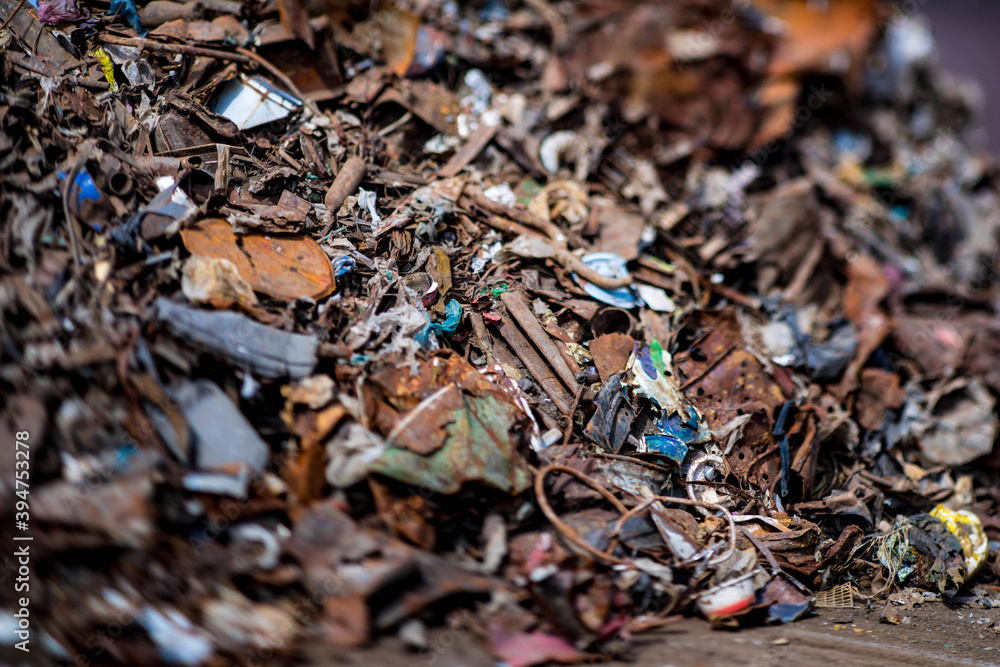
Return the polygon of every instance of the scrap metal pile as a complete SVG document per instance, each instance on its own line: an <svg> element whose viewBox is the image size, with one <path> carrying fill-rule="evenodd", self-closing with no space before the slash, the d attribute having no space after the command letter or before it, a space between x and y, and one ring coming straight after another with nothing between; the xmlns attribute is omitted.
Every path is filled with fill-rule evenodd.
<svg viewBox="0 0 1000 667"><path fill-rule="evenodd" d="M970 152L961 137L975 119L976 91L935 68L931 32L918 16L868 0L349 2L258 1L0 0L0 416L5 434L30 433L32 612L48 654L78 664L287 664L307 638L346 650L395 634L420 651L431 627L471 609L471 631L509 666L581 661L642 631L696 612L721 625L792 621L817 606L863 604L912 587L939 596L997 601L998 473L996 396L1000 393L1000 182L995 164ZM15 478L0 477L5 540L14 529ZM0 595L5 620L16 599L7 585ZM3 446L4 471L14 470L14 449Z"/></svg>

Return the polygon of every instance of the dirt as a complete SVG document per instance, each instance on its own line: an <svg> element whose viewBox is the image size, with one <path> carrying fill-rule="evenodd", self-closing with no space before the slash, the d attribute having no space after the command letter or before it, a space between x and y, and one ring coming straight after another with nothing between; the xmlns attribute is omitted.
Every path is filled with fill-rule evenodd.
<svg viewBox="0 0 1000 667"><path fill-rule="evenodd" d="M841 610L823 609L794 624L746 628L736 631L714 630L700 618L686 618L670 628L637 636L629 648L612 661L596 655L590 664L611 667L686 667L732 665L766 666L775 664L805 666L850 665L906 665L910 667L945 665L1000 665L1000 635L994 631L1000 624L1000 609L951 608L937 601L903 613L910 620L895 626L880 622L882 605ZM302 664L311 667L342 665L353 667L494 667L497 663L467 630L438 630L431 633L429 650L418 652L409 650L395 637L371 649L333 656L329 647L316 644L305 648Z"/></svg>
<svg viewBox="0 0 1000 667"><path fill-rule="evenodd" d="M1000 665L1000 636L977 620L988 617L994 626L1000 621L1000 610L966 609L954 610L940 603L932 603L908 613L909 623L892 625L880 622L881 604L868 609L825 610L794 624L746 629L736 632L715 631L699 619L687 619L677 626L636 642L635 661L609 663L616 666L628 664L643 667L713 665L827 665L831 664L930 665L960 664L977 665Z"/></svg>

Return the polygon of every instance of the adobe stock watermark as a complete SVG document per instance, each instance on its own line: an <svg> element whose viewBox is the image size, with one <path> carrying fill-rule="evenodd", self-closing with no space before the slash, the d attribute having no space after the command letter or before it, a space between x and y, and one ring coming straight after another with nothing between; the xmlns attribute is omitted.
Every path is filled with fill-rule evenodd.
<svg viewBox="0 0 1000 667"><path fill-rule="evenodd" d="M14 617L17 627L14 632L20 641L14 644L15 648L24 652L30 652L31 630L30 598L28 594L31 589L31 562L30 543L34 538L27 533L30 527L30 506L28 501L30 492L30 435L28 431L16 431L11 445L15 450L15 469L12 473L16 498L14 526L17 532L13 538L13 549L12 556L16 567L13 591L17 594Z"/></svg>

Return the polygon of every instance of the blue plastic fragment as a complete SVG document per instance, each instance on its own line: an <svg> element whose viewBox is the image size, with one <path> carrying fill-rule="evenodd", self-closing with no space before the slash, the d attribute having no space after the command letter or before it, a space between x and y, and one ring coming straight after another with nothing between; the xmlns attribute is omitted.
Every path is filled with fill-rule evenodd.
<svg viewBox="0 0 1000 667"><path fill-rule="evenodd" d="M869 137L849 131L845 129L839 129L834 134L833 141L834 145L839 153L853 154L862 161L866 160L870 156L872 148L872 143Z"/></svg>
<svg viewBox="0 0 1000 667"><path fill-rule="evenodd" d="M510 13L507 3L503 0L487 0L483 7L478 11L479 19L485 22L496 21L504 21L509 17Z"/></svg>
<svg viewBox="0 0 1000 667"><path fill-rule="evenodd" d="M144 37L148 34L146 29L142 26L134 0L112 0L107 14L111 16L121 14L128 24L140 37Z"/></svg>
<svg viewBox="0 0 1000 667"><path fill-rule="evenodd" d="M701 440L700 435L700 426L697 413L690 405L687 409L687 416L677 413L659 420L656 424L661 433L644 436L648 451L662 455L680 464L687 454L689 445L697 443Z"/></svg>
<svg viewBox="0 0 1000 667"><path fill-rule="evenodd" d="M652 360L649 346L638 351L637 358L644 373L649 377L653 379L657 378L657 370Z"/></svg>
<svg viewBox="0 0 1000 667"><path fill-rule="evenodd" d="M75 180L75 190L77 194L76 203L76 210L79 212L82 208L86 200L99 201L101 194L88 171L84 168L79 171ZM68 177L64 171L57 171L59 177L64 180ZM92 224L91 226L97 231L101 231L101 226Z"/></svg>
<svg viewBox="0 0 1000 667"><path fill-rule="evenodd" d="M666 418L659 420L657 425L662 432L686 444L692 443L698 440L699 432L699 424L696 413L693 408L688 407L688 414L686 417L676 413Z"/></svg>
<svg viewBox="0 0 1000 667"><path fill-rule="evenodd" d="M628 286L612 290L607 290L580 278L573 272L572 276L591 297L608 304L625 309L631 309L644 304L641 298L634 294ZM581 260L590 268L601 275L610 278L621 278L629 275L625 259L618 255L608 252L594 252L583 256Z"/></svg>
<svg viewBox="0 0 1000 667"><path fill-rule="evenodd" d="M99 200L101 195L92 178L86 168L82 168L78 173L75 182L75 187L77 194L77 208L82 207L84 201L88 199L95 201ZM58 171L59 177L64 180L68 177L64 171Z"/></svg>
<svg viewBox="0 0 1000 667"><path fill-rule="evenodd" d="M688 446L677 438L670 435L645 435L644 439L646 446L648 452L657 454L665 457L681 465L688 452Z"/></svg>
<svg viewBox="0 0 1000 667"><path fill-rule="evenodd" d="M127 444L117 450L115 458L115 467L119 469L123 468L130 458L139 452L137 448L134 444Z"/></svg>
<svg viewBox="0 0 1000 667"><path fill-rule="evenodd" d="M809 601L794 603L776 603L768 607L768 616L767 621L769 624L790 623L800 618L810 610L811 606Z"/></svg>
<svg viewBox="0 0 1000 667"><path fill-rule="evenodd" d="M78 207L82 206L84 201L88 199L95 201L99 200L101 195L92 178L88 171L85 168L80 170L75 180L78 194Z"/></svg>
<svg viewBox="0 0 1000 667"><path fill-rule="evenodd" d="M335 276L340 276L350 272L356 267L356 261L352 256L346 255L335 259L332 263L334 270Z"/></svg>
<svg viewBox="0 0 1000 667"><path fill-rule="evenodd" d="M415 336L415 339L425 350L429 344L431 335L443 333L454 333L461 320L463 312L461 305L457 300L452 299L446 304L445 311L445 320L440 323L430 323Z"/></svg>

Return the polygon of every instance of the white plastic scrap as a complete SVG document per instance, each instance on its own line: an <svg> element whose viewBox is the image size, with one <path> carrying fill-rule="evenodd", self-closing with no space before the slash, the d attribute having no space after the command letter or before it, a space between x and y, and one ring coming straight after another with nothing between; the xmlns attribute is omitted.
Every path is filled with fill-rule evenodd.
<svg viewBox="0 0 1000 667"><path fill-rule="evenodd" d="M455 136L440 134L440 132L425 142L423 146L424 151L437 155L443 154L460 146L462 142L460 138Z"/></svg>
<svg viewBox="0 0 1000 667"><path fill-rule="evenodd" d="M500 251L503 246L502 241L497 241L492 244L483 244L472 261L471 268L473 274L479 274L484 270L487 264L492 262L496 253Z"/></svg>
<svg viewBox="0 0 1000 667"><path fill-rule="evenodd" d="M255 380L251 373L246 372L243 376L240 392L241 397L245 400L249 400L255 397L261 388L261 384Z"/></svg>
<svg viewBox="0 0 1000 667"><path fill-rule="evenodd" d="M275 534L258 524L240 524L230 529L230 537L235 542L241 542L252 545L259 545L259 551L255 557L255 566L265 570L271 570L279 564L280 546Z"/></svg>
<svg viewBox="0 0 1000 667"><path fill-rule="evenodd" d="M744 190L760 176L761 172L760 166L752 162L746 162L733 172L731 176L731 187L737 191L741 196Z"/></svg>
<svg viewBox="0 0 1000 667"><path fill-rule="evenodd" d="M471 114L461 113L456 116L456 129L459 137L465 139L469 137L474 130L478 128L478 121Z"/></svg>
<svg viewBox="0 0 1000 667"><path fill-rule="evenodd" d="M140 91L141 99L135 113L135 117L139 122L148 132L152 133L159 121L160 114L153 110L150 98L145 91Z"/></svg>
<svg viewBox="0 0 1000 667"><path fill-rule="evenodd" d="M485 190L484 195L492 201L511 207L515 206L518 200L516 195L508 183L502 183L490 187Z"/></svg>
<svg viewBox="0 0 1000 667"><path fill-rule="evenodd" d="M489 126L497 126L501 124L503 117L500 111L496 109L488 109L481 114L480 119L483 124Z"/></svg>
<svg viewBox="0 0 1000 667"><path fill-rule="evenodd" d="M328 482L336 488L346 488L368 478L370 464L379 459L388 447L381 437L355 422L351 422L340 430L326 445L329 459L325 474Z"/></svg>
<svg viewBox="0 0 1000 667"><path fill-rule="evenodd" d="M640 283L636 283L636 288L640 297L648 307L657 312L672 313L676 308L675 302L664 289Z"/></svg>
<svg viewBox="0 0 1000 667"><path fill-rule="evenodd" d="M470 88L470 94L463 97L460 101L461 106L468 109L473 115L477 115L481 114L488 109L491 100L492 92L490 81L482 71L474 68L469 70L466 74L464 79L465 85Z"/></svg>
<svg viewBox="0 0 1000 667"><path fill-rule="evenodd" d="M113 62L120 67L131 85L136 87L140 86L151 88L155 83L155 73L149 62L141 58L142 50L137 47L105 44L104 47Z"/></svg>
<svg viewBox="0 0 1000 667"><path fill-rule="evenodd" d="M677 30L667 35L667 40L669 52L674 60L680 62L693 62L707 59L719 53L722 47L722 42L718 37L707 31L699 30Z"/></svg>
<svg viewBox="0 0 1000 667"><path fill-rule="evenodd" d="M673 573L670 567L649 558L638 557L630 564L640 571L665 583L673 586Z"/></svg>
<svg viewBox="0 0 1000 667"><path fill-rule="evenodd" d="M156 212L171 216L175 219L167 229L167 234L174 234L198 213L198 207L193 203L182 189L178 187L174 178L169 176L157 177L155 182L161 193L171 188L169 203L153 200L147 210L155 208Z"/></svg>
<svg viewBox="0 0 1000 667"><path fill-rule="evenodd" d="M40 86L44 92L44 97L41 106L44 110L48 105L50 100L51 93L57 91L62 82L61 80L55 78L42 76L39 80Z"/></svg>
<svg viewBox="0 0 1000 667"><path fill-rule="evenodd" d="M562 160L562 156L568 152L574 145L577 140L577 136L575 132L567 130L563 130L552 133L542 140L539 151L542 165L549 173L553 174L557 173Z"/></svg>
<svg viewBox="0 0 1000 667"><path fill-rule="evenodd" d="M115 613L121 615L126 614L131 616L136 614L134 603L125 595L121 592L117 590L105 587L101 591L101 596L106 603L113 609Z"/></svg>
<svg viewBox="0 0 1000 667"><path fill-rule="evenodd" d="M795 357L794 350L796 343L795 334L790 325L783 321L775 320L759 327L759 331L761 343L765 353L776 363L780 365L789 365L794 362Z"/></svg>
<svg viewBox="0 0 1000 667"><path fill-rule="evenodd" d="M547 431L542 435L541 440L542 446L545 448L552 446L562 439L563 435L564 434L557 429L553 428Z"/></svg>
<svg viewBox="0 0 1000 667"><path fill-rule="evenodd" d="M175 203L188 208L197 208L191 201L184 191L180 188L177 188L172 192L170 200ZM174 186L176 182L174 178L170 176L161 176L156 178L156 182L157 186L161 192L170 187Z"/></svg>
<svg viewBox="0 0 1000 667"><path fill-rule="evenodd" d="M373 229L378 229L382 224L382 220L376 208L377 197L375 192L366 190L363 188L359 188L357 196L358 205L363 209L368 211Z"/></svg>
<svg viewBox="0 0 1000 667"><path fill-rule="evenodd" d="M208 660L213 654L212 644L199 633L192 623L179 612L168 608L165 614L151 607L146 607L139 616L139 622L146 630L157 647L161 659L170 664L198 665Z"/></svg>
<svg viewBox="0 0 1000 667"><path fill-rule="evenodd" d="M687 405L677 379L677 372L668 376L657 372L656 378L651 378L641 367L640 357L633 352L628 363L627 369L633 372L635 388L654 402L664 414L671 414L675 413L686 414ZM660 366L668 369L672 368L672 357L668 351L660 349ZM656 360L652 359L654 351L650 349L650 357L655 365Z"/></svg>
<svg viewBox="0 0 1000 667"><path fill-rule="evenodd" d="M390 341L383 350L384 354L399 354L402 360L399 365L413 368L416 363L415 356L421 345L412 337L428 324L427 315L422 309L418 309L412 302L419 303L419 297L410 290L403 286L406 297L391 308L384 312L361 321L351 327L349 337L350 345L359 345L372 338L375 347L385 341ZM436 338L432 335L430 339L431 349L437 349Z"/></svg>

